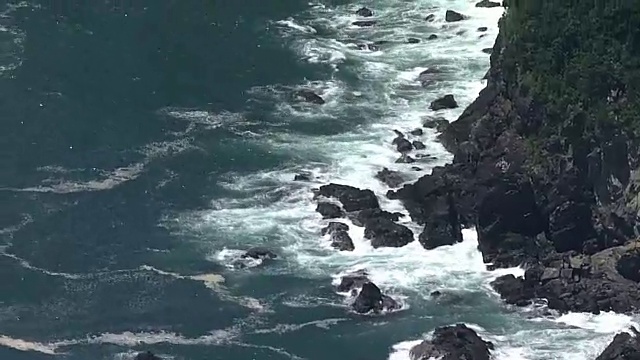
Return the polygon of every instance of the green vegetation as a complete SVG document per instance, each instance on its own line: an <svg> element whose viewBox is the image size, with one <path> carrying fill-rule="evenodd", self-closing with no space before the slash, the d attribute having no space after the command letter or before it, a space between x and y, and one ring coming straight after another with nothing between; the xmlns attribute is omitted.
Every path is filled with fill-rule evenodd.
<svg viewBox="0 0 640 360"><path fill-rule="evenodd" d="M621 127L637 136L640 132L640 0L596 0L592 1L546 0L510 0L507 12L502 22L503 41L506 43L502 66L508 82L526 89L545 104L549 117L541 131L546 135L559 132L567 127L582 123L584 135L599 133L612 127Z"/></svg>

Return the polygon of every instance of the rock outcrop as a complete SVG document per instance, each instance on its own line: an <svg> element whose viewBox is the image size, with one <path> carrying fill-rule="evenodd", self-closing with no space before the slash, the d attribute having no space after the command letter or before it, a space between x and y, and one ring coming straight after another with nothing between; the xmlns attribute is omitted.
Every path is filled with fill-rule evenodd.
<svg viewBox="0 0 640 360"><path fill-rule="evenodd" d="M463 324L456 324L458 325L441 327L436 329L431 340L426 340L410 349L410 356L411 360L427 360L431 359L452 360L458 360L462 359L471 360L490 360L490 352L494 347L492 343L485 341L477 335L477 333Z"/></svg>
<svg viewBox="0 0 640 360"><path fill-rule="evenodd" d="M592 255L580 255L572 257L568 255L546 257L542 261L527 269L524 278L517 278L512 275L502 276L491 284L507 303L522 306L530 304L536 298L546 299L549 307L564 312L573 311L598 313L602 311L627 312L640 310L640 289L637 269L640 259L640 242L623 246L611 248Z"/></svg>
<svg viewBox="0 0 640 360"><path fill-rule="evenodd" d="M362 288L352 305L353 309L358 313L364 314L369 313L378 313L385 311L395 310L400 308L400 304L390 297L386 295L382 294L381 290L372 282L365 282L362 286Z"/></svg>
<svg viewBox="0 0 640 360"><path fill-rule="evenodd" d="M595 360L625 360L640 359L640 332L633 327L631 327L630 332L623 332L616 335L613 340L608 346Z"/></svg>

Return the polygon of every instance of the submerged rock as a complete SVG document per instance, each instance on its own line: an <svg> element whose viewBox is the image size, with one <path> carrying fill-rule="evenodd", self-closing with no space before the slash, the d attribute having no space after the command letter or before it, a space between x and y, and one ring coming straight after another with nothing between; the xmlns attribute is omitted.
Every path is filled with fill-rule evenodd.
<svg viewBox="0 0 640 360"><path fill-rule="evenodd" d="M300 174L296 174L294 177L294 181L310 181L311 179L311 174L306 173L302 173Z"/></svg>
<svg viewBox="0 0 640 360"><path fill-rule="evenodd" d="M399 186L406 181L403 177L400 172L391 170L384 168L378 172L375 177L382 182L390 187L395 188Z"/></svg>
<svg viewBox="0 0 640 360"><path fill-rule="evenodd" d="M435 100L431 102L430 107L430 109L436 111L446 109L451 109L459 107L453 95L449 94L447 94L442 97Z"/></svg>
<svg viewBox="0 0 640 360"><path fill-rule="evenodd" d="M370 281L368 277L368 273L364 270L360 270L353 273L343 276L339 285L338 285L336 291L344 293L349 292L355 289L359 289L366 283Z"/></svg>
<svg viewBox="0 0 640 360"><path fill-rule="evenodd" d="M325 103L325 101L321 96L310 90L299 90L294 93L294 98L298 100L320 105Z"/></svg>
<svg viewBox="0 0 640 360"><path fill-rule="evenodd" d="M141 352L136 355L134 359L135 360L161 360L163 359L149 351L146 352Z"/></svg>
<svg viewBox="0 0 640 360"><path fill-rule="evenodd" d="M407 38L407 43L412 44L420 43L420 40L419 39L410 37L411 38Z"/></svg>
<svg viewBox="0 0 640 360"><path fill-rule="evenodd" d="M483 0L475 4L476 7L481 7L488 8L499 7L502 5L498 2L497 2L489 0Z"/></svg>
<svg viewBox="0 0 640 360"><path fill-rule="evenodd" d="M414 163L416 160L410 156L406 154L403 154L402 156L395 161L395 163Z"/></svg>
<svg viewBox="0 0 640 360"><path fill-rule="evenodd" d="M356 11L356 15L364 17L370 17L374 15L372 10L368 9L370 8L362 7Z"/></svg>
<svg viewBox="0 0 640 360"><path fill-rule="evenodd" d="M436 131L441 133L445 131L449 125L449 121L446 118L442 117L428 117L424 120L423 125L423 127L427 128L436 129Z"/></svg>
<svg viewBox="0 0 640 360"><path fill-rule="evenodd" d="M430 14L425 17L425 20L431 22L435 20L435 14Z"/></svg>
<svg viewBox="0 0 640 360"><path fill-rule="evenodd" d="M356 21L352 23L353 25L361 27L370 27L376 25L377 21L373 20L362 20L360 21Z"/></svg>
<svg viewBox="0 0 640 360"><path fill-rule="evenodd" d="M476 332L463 324L458 324L454 326L448 326L437 328L434 332L432 340L426 340L410 349L410 360L427 360L431 359L450 360L490 360L490 350L494 349L493 343L484 340L478 336Z"/></svg>
<svg viewBox="0 0 640 360"><path fill-rule="evenodd" d="M244 259L249 258L258 259L262 260L275 259L277 258L277 254L276 254L270 250L260 247L253 247L255 248L251 248L244 253L244 254L240 257Z"/></svg>
<svg viewBox="0 0 640 360"><path fill-rule="evenodd" d="M412 143L412 144L416 150L422 150L426 149L426 145L422 142L417 140L414 140Z"/></svg>
<svg viewBox="0 0 640 360"><path fill-rule="evenodd" d="M411 129L410 134L415 136L419 136L423 135L424 132L423 131L421 128L417 128L412 130Z"/></svg>
<svg viewBox="0 0 640 360"><path fill-rule="evenodd" d="M347 231L349 230L349 226L344 223L331 221L326 227L321 230L321 233L324 237L324 235L332 233L334 231Z"/></svg>
<svg viewBox="0 0 640 360"><path fill-rule="evenodd" d="M455 22L463 20L467 17L466 16L462 14L452 10L447 10L445 16L445 21L448 22Z"/></svg>

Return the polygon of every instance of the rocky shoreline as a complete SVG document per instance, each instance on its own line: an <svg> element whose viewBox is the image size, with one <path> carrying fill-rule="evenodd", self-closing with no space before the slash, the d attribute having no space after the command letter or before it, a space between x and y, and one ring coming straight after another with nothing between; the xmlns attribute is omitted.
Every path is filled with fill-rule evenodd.
<svg viewBox="0 0 640 360"><path fill-rule="evenodd" d="M545 124L547 113L544 105L531 96L525 86L513 81L503 66L506 43L502 19L501 29L491 53L491 66L486 76L487 84L473 103L452 124L434 117L425 121L425 127L438 129L440 142L455 156L452 163L433 169L432 173L387 194L388 198L402 201L414 222L424 226L418 240L426 250L462 241L462 229L474 227L478 234L478 247L489 269L520 266L525 269L525 277L501 276L491 284L507 304L526 306L537 300L543 299L549 308L562 312L590 312L596 314L606 310L630 314L640 309L640 244L637 239L639 231L640 145L621 129L595 134L586 140L579 135L579 119L574 119L575 126L566 127L560 134L543 139L537 138L537 133ZM326 218L346 217L365 229L365 236L374 247L401 247L414 240L412 230L396 222L403 215L382 210L375 195L370 190L329 183L317 190L318 210ZM620 334L598 359L622 359L615 351L632 351L638 356L640 347L634 337ZM332 246L343 251L353 250L347 224L333 222L322 233L330 235ZM400 154L398 163L413 163L412 151L423 149L419 140L411 141L398 131L392 143ZM457 353L446 350L435 350L434 343L420 345L411 355L414 360L436 355L454 359ZM404 183L402 174L383 168L376 177L393 189ZM458 107L452 94L432 101L431 110ZM380 305L353 306L359 309L384 309L381 291L372 285L373 302ZM436 329L435 341L448 332L475 332L459 326ZM487 350L474 350L475 355L463 355L471 359L488 359L490 346L482 342ZM447 12L447 21L460 21L466 18L461 14ZM419 75L423 83L438 70L430 69ZM351 283L361 287L369 283L365 276ZM364 15L372 13L368 8L358 10ZM532 150L532 139L542 147ZM410 135L422 135L422 130L418 129Z"/></svg>

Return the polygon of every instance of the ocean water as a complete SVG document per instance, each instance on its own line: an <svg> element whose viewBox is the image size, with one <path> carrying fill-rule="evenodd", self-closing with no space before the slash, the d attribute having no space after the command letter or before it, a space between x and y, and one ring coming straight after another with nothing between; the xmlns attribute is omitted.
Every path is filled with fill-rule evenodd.
<svg viewBox="0 0 640 360"><path fill-rule="evenodd" d="M462 244L425 251L416 241L402 248L373 249L363 237L363 229L350 225L356 251L338 253L319 232L326 223L315 211L312 189L330 181L374 190L385 210L406 212L400 203L383 197L388 188L373 177L383 167L401 171L410 182L452 159L428 128L418 139L427 144L416 164L395 164L398 155L391 144L394 129L406 132L421 126L425 115L441 115L453 122L484 85L481 79L490 63L482 49L492 47L502 9L476 8L474 0L371 0L360 3L348 1L135 1L65 2L4 0L0 7L0 254L0 359L131 359L137 351L150 350L169 359L300 359L407 360L410 347L428 336L438 326L464 322L496 345L495 359L593 359L617 333L639 319L613 313L556 315L540 306L520 310L503 304L488 283L506 272L521 273L521 269L485 271L473 229L466 229ZM365 268L375 283L403 304L402 310L374 317L349 312L349 299L333 290L341 274ZM265 246L280 254L272 263L247 262L245 269L235 266L242 251L253 246ZM433 114L428 108L432 99L451 92L462 107ZM289 94L302 88L317 91L327 102L322 106L294 102ZM374 10L377 26L361 28L352 25L357 8L365 5ZM423 88L417 78L420 71L435 67L444 70L436 81ZM458 23L443 22L446 9L459 10L470 18ZM311 172L312 182L294 182L295 173ZM361 50L356 45L388 40L377 48ZM420 229L406 217L401 221L418 233ZM436 289L446 294L436 300L429 296ZM421 39L419 44L406 43L409 36ZM424 20L431 12L437 16L432 23Z"/></svg>

